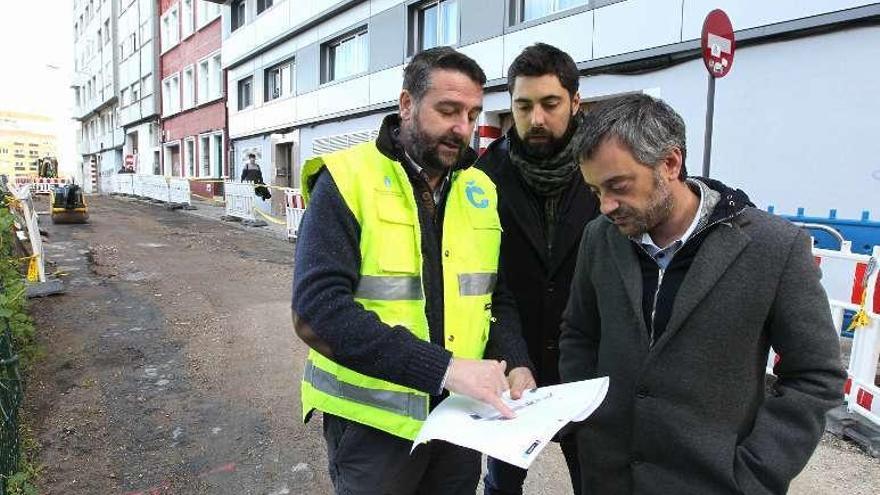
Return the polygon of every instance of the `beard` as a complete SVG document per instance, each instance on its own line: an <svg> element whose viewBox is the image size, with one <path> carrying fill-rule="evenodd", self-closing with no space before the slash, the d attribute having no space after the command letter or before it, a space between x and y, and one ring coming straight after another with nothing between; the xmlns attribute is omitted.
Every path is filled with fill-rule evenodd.
<svg viewBox="0 0 880 495"><path fill-rule="evenodd" d="M667 185L660 176L659 171L655 169L654 174L654 188L645 209L638 209L625 205L621 205L614 211L607 215L615 224L621 233L629 237L639 236L650 231L669 218L674 205L673 198Z"/></svg>
<svg viewBox="0 0 880 495"><path fill-rule="evenodd" d="M555 137L546 127L530 127L521 139L526 156L539 159L544 159L549 158L557 154L567 146L574 132L576 126L574 118L570 118L567 125L566 131L561 137Z"/></svg>
<svg viewBox="0 0 880 495"><path fill-rule="evenodd" d="M401 129L403 134L406 151L417 163L431 175L440 175L458 163L467 151L468 143L463 141L460 137L451 131L439 136L433 136L422 127L417 110L413 115L412 124L408 126L404 124ZM441 144L449 147L454 150L440 148Z"/></svg>

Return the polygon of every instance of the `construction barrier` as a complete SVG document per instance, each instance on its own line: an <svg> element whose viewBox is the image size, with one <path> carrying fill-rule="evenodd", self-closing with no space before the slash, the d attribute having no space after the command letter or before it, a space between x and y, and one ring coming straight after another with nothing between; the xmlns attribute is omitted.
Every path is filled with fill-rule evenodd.
<svg viewBox="0 0 880 495"><path fill-rule="evenodd" d="M844 391L847 409L880 427L880 387L878 383L878 362L880 358L880 283L878 262L880 258L880 246L874 246L870 255L853 253L850 241L844 241L839 251L817 248L813 249L814 258L822 273L821 283L827 294L833 323L840 336L842 349L849 352L847 371L848 375ZM768 373L772 373L774 366L785 356L778 356L771 349L767 367Z"/></svg>
<svg viewBox="0 0 880 495"><path fill-rule="evenodd" d="M226 215L244 220L255 221L254 211L255 205L254 184L250 182L240 182L226 181L224 184L224 192Z"/></svg>
<svg viewBox="0 0 880 495"><path fill-rule="evenodd" d="M42 238L40 232L37 212L33 205L30 185L18 188L12 187L9 189L16 201L16 206L19 210L26 223L27 236L31 246L31 254L32 258L28 273L28 280L31 282L46 282L45 265L44 253L42 243ZM32 269L33 265L36 269Z"/></svg>
<svg viewBox="0 0 880 495"><path fill-rule="evenodd" d="M305 204L300 189L285 189L285 209L287 224L287 235L288 239L295 239L298 235L298 230L305 211Z"/></svg>
<svg viewBox="0 0 880 495"><path fill-rule="evenodd" d="M104 192L110 194L118 194L146 198L171 204L191 205L191 197L189 179L176 177L172 178L159 175L116 174L109 183L113 186L105 188Z"/></svg>
<svg viewBox="0 0 880 495"><path fill-rule="evenodd" d="M115 183L114 192L117 194L134 195L134 188L133 184L134 180L134 174L119 174L115 176Z"/></svg>
<svg viewBox="0 0 880 495"><path fill-rule="evenodd" d="M170 178L168 181L168 186L169 202L175 204L191 205L191 193L189 180L182 178Z"/></svg>

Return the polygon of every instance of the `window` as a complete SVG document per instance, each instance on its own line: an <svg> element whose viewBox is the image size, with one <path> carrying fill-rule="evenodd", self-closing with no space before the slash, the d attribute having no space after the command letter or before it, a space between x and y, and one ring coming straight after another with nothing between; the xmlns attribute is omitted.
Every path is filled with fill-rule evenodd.
<svg viewBox="0 0 880 495"><path fill-rule="evenodd" d="M324 73L323 82L328 82L345 78L366 71L368 62L368 34L366 28L362 28L325 44L323 49L324 61Z"/></svg>
<svg viewBox="0 0 880 495"><path fill-rule="evenodd" d="M178 7L176 3L166 13L162 15L161 22L161 48L163 52L178 44L180 37L180 25L178 13Z"/></svg>
<svg viewBox="0 0 880 495"><path fill-rule="evenodd" d="M182 88L183 92L182 101L182 108L185 109L191 108L195 103L195 96L194 92L195 86L194 66L190 66L185 69L184 68Z"/></svg>
<svg viewBox="0 0 880 495"><path fill-rule="evenodd" d="M458 4L457 0L435 0L416 5L411 11L411 25L413 29L411 39L410 54L414 54L423 50L438 46L455 45L458 41L459 27Z"/></svg>
<svg viewBox="0 0 880 495"><path fill-rule="evenodd" d="M248 77L239 81L238 82L238 110L242 110L251 106L253 102L253 89L252 87L253 77Z"/></svg>
<svg viewBox="0 0 880 495"><path fill-rule="evenodd" d="M199 62L198 67L197 103L200 104L216 99L222 96L222 80L220 58L220 54L218 53Z"/></svg>
<svg viewBox="0 0 880 495"><path fill-rule="evenodd" d="M295 62L292 60L288 60L265 71L265 96L264 101L271 101L286 96L292 95L295 90L295 76L294 78Z"/></svg>
<svg viewBox="0 0 880 495"><path fill-rule="evenodd" d="M132 84L131 89L131 102L133 103L137 103L140 99L140 82L136 82Z"/></svg>
<svg viewBox="0 0 880 495"><path fill-rule="evenodd" d="M126 107L129 103L128 98L128 92L127 88L122 88L120 91L120 95L121 105Z"/></svg>
<svg viewBox="0 0 880 495"><path fill-rule="evenodd" d="M223 134L221 133L208 134L199 136L199 151L200 177L219 177L222 175L223 155Z"/></svg>
<svg viewBox="0 0 880 495"><path fill-rule="evenodd" d="M196 173L195 168L195 138L187 138L184 142L183 152L184 170L184 175L187 177L194 177Z"/></svg>
<svg viewBox="0 0 880 495"><path fill-rule="evenodd" d="M231 5L231 30L233 31L241 27L245 24L246 20L246 4L245 0L235 0Z"/></svg>
<svg viewBox="0 0 880 495"><path fill-rule="evenodd" d="M261 13L272 6L273 4L273 0L257 0L257 14Z"/></svg>
<svg viewBox="0 0 880 495"><path fill-rule="evenodd" d="M162 87L162 91L163 103L162 107L163 111L163 115L169 115L180 111L180 94L179 75L175 74L163 80Z"/></svg>
<svg viewBox="0 0 880 495"><path fill-rule="evenodd" d="M194 30L194 0L181 0L182 4L182 38L185 38L192 34Z"/></svg>
<svg viewBox="0 0 880 495"><path fill-rule="evenodd" d="M216 18L220 16L221 10L221 6L218 4L204 0L197 0L196 12L197 20L197 29L200 29Z"/></svg>
<svg viewBox="0 0 880 495"><path fill-rule="evenodd" d="M110 42L110 34L111 34L110 30L109 19L104 21L104 39L103 43L106 44Z"/></svg>
<svg viewBox="0 0 880 495"><path fill-rule="evenodd" d="M575 7L586 5L589 0L514 0L511 11L513 15L512 24L525 22Z"/></svg>

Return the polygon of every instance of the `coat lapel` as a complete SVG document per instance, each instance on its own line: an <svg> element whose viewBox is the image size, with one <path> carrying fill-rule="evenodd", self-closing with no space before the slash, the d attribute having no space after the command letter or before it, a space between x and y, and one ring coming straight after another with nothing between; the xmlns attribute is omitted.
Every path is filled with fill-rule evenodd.
<svg viewBox="0 0 880 495"><path fill-rule="evenodd" d="M703 300L733 263L748 244L750 239L737 225L725 223L717 226L707 236L700 248L682 283L674 302L671 316L665 331L654 347L657 352L676 334L688 317Z"/></svg>
<svg viewBox="0 0 880 495"><path fill-rule="evenodd" d="M639 324L639 332L643 343L646 347L650 341L642 310L642 287L643 281L639 261L634 251L630 240L621 234L616 227L612 225L606 230L612 256L620 274L632 310Z"/></svg>

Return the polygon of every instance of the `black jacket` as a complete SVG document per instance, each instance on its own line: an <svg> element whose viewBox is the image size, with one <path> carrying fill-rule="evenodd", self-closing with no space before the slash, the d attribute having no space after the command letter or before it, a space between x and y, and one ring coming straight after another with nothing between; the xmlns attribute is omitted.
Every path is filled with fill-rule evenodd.
<svg viewBox="0 0 880 495"><path fill-rule="evenodd" d="M530 358L536 369L535 377L539 386L559 383L558 364L558 340L562 313L567 303L579 245L585 225L598 215L598 202L578 173L564 194L559 206L560 212L551 251L544 236L542 206L538 197L532 192L510 160L508 153L508 137L503 137L493 142L475 165L486 173L496 184L499 200L499 213L503 231L501 253L508 287L515 297L525 340L527 344Z"/></svg>
<svg viewBox="0 0 880 495"><path fill-rule="evenodd" d="M359 281L360 263L360 226L345 203L330 173L320 173L314 180L310 202L301 224L295 256L292 308L332 350L334 361L355 371L432 394L437 394L452 354L444 348L444 304L440 242L445 196L433 214L422 199L428 191L426 182L409 167L405 167L414 189L422 235L423 263L422 275L426 301L426 310L431 342L422 341L403 326L390 326L355 301L353 295ZM501 272L492 299L494 322L490 329L486 353L507 360L508 369L523 366L531 367L522 340L513 298L505 289ZM399 121L396 114L385 117L376 147L387 157L399 162L403 155L395 136ZM470 164L475 156L471 151Z"/></svg>

